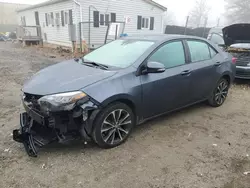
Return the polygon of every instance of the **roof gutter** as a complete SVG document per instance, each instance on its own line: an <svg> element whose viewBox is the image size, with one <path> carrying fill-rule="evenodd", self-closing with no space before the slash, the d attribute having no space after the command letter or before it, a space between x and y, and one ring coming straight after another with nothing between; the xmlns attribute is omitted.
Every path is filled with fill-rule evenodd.
<svg viewBox="0 0 250 188"><path fill-rule="evenodd" d="M164 11L167 11L167 7L164 6L152 0L143 0L146 1L148 3L157 7Z"/></svg>
<svg viewBox="0 0 250 188"><path fill-rule="evenodd" d="M20 12L33 9L46 6L49 5L50 5L63 2L66 1L70 1L68 0L50 0L52 1L48 1L41 3L29 6L25 8L17 9L16 12Z"/></svg>

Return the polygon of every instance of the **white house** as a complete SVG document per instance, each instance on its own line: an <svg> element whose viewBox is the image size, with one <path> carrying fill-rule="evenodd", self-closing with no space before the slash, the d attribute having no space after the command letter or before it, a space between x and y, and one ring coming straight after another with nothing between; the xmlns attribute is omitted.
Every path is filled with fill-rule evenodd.
<svg viewBox="0 0 250 188"><path fill-rule="evenodd" d="M75 25L76 41L80 42L80 28L79 23L82 22L81 27L81 37L91 48L95 48L103 44L108 26L110 22L126 22L121 24L120 29L122 28L123 32L129 35L138 34L154 34L163 33L163 22L164 15L167 10L167 8L151 0L51 0L46 2L18 10L18 19L20 25L31 26L39 25L41 28L42 37L44 42L71 47L72 43L69 33L70 33L69 28L71 25Z"/></svg>

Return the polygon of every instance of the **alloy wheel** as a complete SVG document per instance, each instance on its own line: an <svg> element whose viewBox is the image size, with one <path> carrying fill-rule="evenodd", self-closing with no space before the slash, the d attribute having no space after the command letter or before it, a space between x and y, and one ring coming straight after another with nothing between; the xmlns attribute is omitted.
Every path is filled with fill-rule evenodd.
<svg viewBox="0 0 250 188"><path fill-rule="evenodd" d="M122 142L128 135L129 134L132 127L132 120L130 115L126 110L122 109L116 109L107 115L102 124L101 131L102 138L104 142L110 145L113 145Z"/></svg>
<svg viewBox="0 0 250 188"><path fill-rule="evenodd" d="M228 92L229 86L227 81L226 80L222 80L224 81L221 81L216 89L215 96L214 101L215 99L215 102L219 105L223 104L228 94Z"/></svg>

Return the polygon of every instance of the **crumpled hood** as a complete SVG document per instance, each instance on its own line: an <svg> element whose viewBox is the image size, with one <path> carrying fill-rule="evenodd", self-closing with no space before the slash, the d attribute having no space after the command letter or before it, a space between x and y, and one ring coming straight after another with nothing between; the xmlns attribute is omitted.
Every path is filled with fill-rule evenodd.
<svg viewBox="0 0 250 188"><path fill-rule="evenodd" d="M233 44L240 43L250 43L250 24L242 23L241 24L237 24L231 25L227 27L223 28L223 35L226 47L227 46L229 46Z"/></svg>
<svg viewBox="0 0 250 188"><path fill-rule="evenodd" d="M250 50L250 43L238 43L230 45L231 49L232 48L238 49L236 48L241 49L245 49Z"/></svg>
<svg viewBox="0 0 250 188"><path fill-rule="evenodd" d="M38 95L46 95L58 93L74 91L79 90L87 86L112 76L117 72L113 71L103 70L102 69L90 67L83 65L79 63L74 60L67 61L50 66L42 70L37 73L28 81L24 84L23 88L23 92Z"/></svg>

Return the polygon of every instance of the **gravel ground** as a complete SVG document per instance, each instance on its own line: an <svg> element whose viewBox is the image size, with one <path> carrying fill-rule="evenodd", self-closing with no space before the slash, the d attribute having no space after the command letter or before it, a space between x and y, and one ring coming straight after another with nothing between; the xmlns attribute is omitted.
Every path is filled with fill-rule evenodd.
<svg viewBox="0 0 250 188"><path fill-rule="evenodd" d="M244 172L250 171L250 106L250 95L249 82L241 82L233 85L226 103L221 108L212 108L204 104L200 104L181 111L157 119L136 127L130 139L123 145L117 148L109 150L103 150L92 144L85 146L81 143L64 146L55 145L41 151L38 158L31 158L27 156L21 144L15 143L12 139L11 133L13 129L18 127L19 119L19 113L22 109L20 98L20 90L24 81L37 71L67 57L57 54L52 58L51 51L33 47L22 48L15 44L1 42L0 47L0 175L0 188L16 187L28 188L41 187L51 188L64 187L95 187L161 188L250 188L250 174L244 176Z"/></svg>

